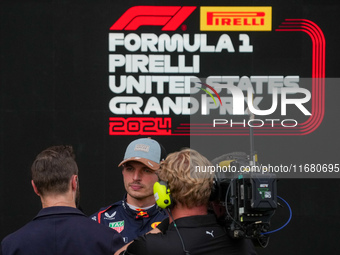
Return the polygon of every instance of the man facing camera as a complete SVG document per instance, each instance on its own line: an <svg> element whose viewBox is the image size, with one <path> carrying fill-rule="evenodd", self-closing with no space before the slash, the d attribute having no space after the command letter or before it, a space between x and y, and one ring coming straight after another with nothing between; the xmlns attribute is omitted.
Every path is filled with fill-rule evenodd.
<svg viewBox="0 0 340 255"><path fill-rule="evenodd" d="M36 158L31 168L32 179L31 183L34 191L41 199L42 209L34 219L23 227L5 238L1 244L0 254L7 255L34 255L41 254L64 255L70 255L79 254L83 255L104 254L112 254L124 245L122 238L116 231L97 224L86 217L81 211L76 208L76 203L79 199L79 190L78 169L72 147L70 146L53 146L41 152Z"/></svg>
<svg viewBox="0 0 340 255"><path fill-rule="evenodd" d="M161 207L165 207L169 215L169 220L164 220L158 227L161 232L154 234L151 233L138 238L128 246L125 252L118 251L116 254L137 255L147 254L152 255L160 254L164 255L183 254L187 254L194 255L199 254L206 255L229 254L255 254L252 246L248 246L247 240L234 240L229 237L223 227L218 224L215 215L208 213L208 205L213 183L213 174L206 172L195 172L196 166L203 167L212 165L209 161L195 150L185 149L184 150L170 154L161 165L159 176L161 181L156 183L154 189L156 200Z"/></svg>
<svg viewBox="0 0 340 255"><path fill-rule="evenodd" d="M161 161L165 159L166 155L166 151L161 144L154 140L149 138L141 138L131 142L127 147L123 161L118 165L122 168L122 172L126 194L122 200L101 209L90 217L99 223L117 230L122 236L126 243L130 242L139 236L155 228L167 216L165 212L159 209L155 203L153 192L153 185L158 179L157 170L159 170Z"/></svg>

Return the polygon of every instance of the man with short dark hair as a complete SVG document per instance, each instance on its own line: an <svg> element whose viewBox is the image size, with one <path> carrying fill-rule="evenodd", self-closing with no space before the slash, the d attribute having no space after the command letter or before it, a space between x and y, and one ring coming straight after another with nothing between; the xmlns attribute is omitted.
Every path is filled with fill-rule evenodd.
<svg viewBox="0 0 340 255"><path fill-rule="evenodd" d="M41 152L36 158L31 168L32 180L31 182L35 193L40 197L42 205L42 209L34 219L23 227L5 238L1 243L0 254L7 255L34 255L41 254L70 255L79 254L83 255L106 254L112 254L125 244L124 243L121 236L115 231L95 223L86 217L81 211L76 208L76 204L79 199L79 190L78 169L72 147L70 146L53 146Z"/></svg>
<svg viewBox="0 0 340 255"><path fill-rule="evenodd" d="M141 138L133 141L127 147L123 161L118 165L122 167L122 172L126 194L124 199L104 208L100 209L97 213L93 214L91 218L99 223L117 230L122 236L126 244L129 243L137 237L155 228L167 216L165 212L157 207L153 194L153 185L158 179L157 172L161 162L166 156L166 152L162 145L153 139L149 138Z"/></svg>

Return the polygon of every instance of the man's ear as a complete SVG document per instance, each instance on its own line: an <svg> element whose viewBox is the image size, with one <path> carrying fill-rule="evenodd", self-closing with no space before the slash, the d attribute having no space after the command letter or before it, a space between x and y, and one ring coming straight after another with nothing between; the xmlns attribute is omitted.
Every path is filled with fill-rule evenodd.
<svg viewBox="0 0 340 255"><path fill-rule="evenodd" d="M37 187L35 185L33 180L31 180L31 182L34 192L39 196L40 196L40 192L39 194Z"/></svg>
<svg viewBox="0 0 340 255"><path fill-rule="evenodd" d="M72 190L76 190L78 185L78 176L77 175L73 175L71 180Z"/></svg>

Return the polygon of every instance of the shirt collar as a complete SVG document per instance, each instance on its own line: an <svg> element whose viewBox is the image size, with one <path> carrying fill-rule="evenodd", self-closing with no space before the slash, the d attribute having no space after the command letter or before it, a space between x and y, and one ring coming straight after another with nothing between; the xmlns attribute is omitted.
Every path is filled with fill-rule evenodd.
<svg viewBox="0 0 340 255"><path fill-rule="evenodd" d="M139 213L141 211L137 211L132 209L128 206L126 202L127 194L125 194L124 199L122 201L122 205L123 207L129 215L134 216L138 215L135 213ZM147 214L151 216L156 214L157 212L158 214L159 208L155 203L155 206L153 206L150 208L144 211L147 213Z"/></svg>
<svg viewBox="0 0 340 255"><path fill-rule="evenodd" d="M47 216L59 214L75 214L83 216L85 216L79 209L71 207L61 206L52 206L54 207L49 207L41 209L37 215L34 219L38 219L36 218Z"/></svg>
<svg viewBox="0 0 340 255"><path fill-rule="evenodd" d="M179 218L175 220L177 227L194 228L198 227L199 226L210 226L217 223L215 215L211 214L206 214L208 215L198 215L185 217ZM169 228L173 228L174 226L174 222L172 222L169 227Z"/></svg>

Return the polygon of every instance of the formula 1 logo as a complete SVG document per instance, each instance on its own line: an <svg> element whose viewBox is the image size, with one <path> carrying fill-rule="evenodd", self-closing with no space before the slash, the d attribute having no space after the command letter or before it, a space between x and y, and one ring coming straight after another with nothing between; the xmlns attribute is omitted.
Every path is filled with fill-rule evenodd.
<svg viewBox="0 0 340 255"><path fill-rule="evenodd" d="M173 31L177 29L184 21L196 8L192 6L183 6L185 7L177 6L136 6L129 9L111 26L110 30L135 30L144 25L151 26L163 26L162 31Z"/></svg>

